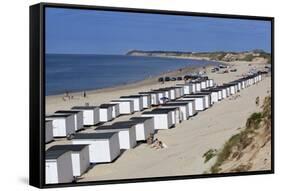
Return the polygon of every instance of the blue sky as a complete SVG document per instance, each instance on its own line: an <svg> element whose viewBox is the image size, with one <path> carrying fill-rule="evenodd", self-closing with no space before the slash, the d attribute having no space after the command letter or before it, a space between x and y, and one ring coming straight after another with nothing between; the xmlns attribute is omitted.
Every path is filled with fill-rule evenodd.
<svg viewBox="0 0 281 191"><path fill-rule="evenodd" d="M125 54L127 51L135 49L142 50L162 50L185 51L201 52L202 51L242 51L256 49L262 49L270 53L271 41L271 26L269 21L259 21L236 19L227 19L204 17L177 16L153 14L131 13L73 9L51 8L46 8L46 53L87 54Z"/></svg>

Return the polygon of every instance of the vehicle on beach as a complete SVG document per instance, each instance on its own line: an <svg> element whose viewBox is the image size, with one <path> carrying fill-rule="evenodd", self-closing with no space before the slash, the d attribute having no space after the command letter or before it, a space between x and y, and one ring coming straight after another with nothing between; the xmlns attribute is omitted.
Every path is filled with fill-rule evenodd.
<svg viewBox="0 0 281 191"><path fill-rule="evenodd" d="M170 81L170 77L165 77L165 81Z"/></svg>
<svg viewBox="0 0 281 191"><path fill-rule="evenodd" d="M183 78L181 77L177 77L178 82L179 81L183 80Z"/></svg>
<svg viewBox="0 0 281 191"><path fill-rule="evenodd" d="M159 77L161 78L158 78L158 82L164 82L164 78L163 77Z"/></svg>
<svg viewBox="0 0 281 191"><path fill-rule="evenodd" d="M219 67L219 68L223 68L221 69L226 68L227 68L227 65L220 64Z"/></svg>

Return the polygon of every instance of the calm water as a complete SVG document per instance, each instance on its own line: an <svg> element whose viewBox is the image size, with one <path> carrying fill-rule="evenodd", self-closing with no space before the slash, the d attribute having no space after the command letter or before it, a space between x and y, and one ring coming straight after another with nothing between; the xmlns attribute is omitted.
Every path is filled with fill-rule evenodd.
<svg viewBox="0 0 281 191"><path fill-rule="evenodd" d="M197 60L179 59L160 58L150 57L142 57L111 55L69 55L47 54L46 57L46 95L51 95L63 93L67 91L71 92L97 89L134 82L137 81L142 80L151 76L161 74L161 73L189 66L203 66L214 62Z"/></svg>

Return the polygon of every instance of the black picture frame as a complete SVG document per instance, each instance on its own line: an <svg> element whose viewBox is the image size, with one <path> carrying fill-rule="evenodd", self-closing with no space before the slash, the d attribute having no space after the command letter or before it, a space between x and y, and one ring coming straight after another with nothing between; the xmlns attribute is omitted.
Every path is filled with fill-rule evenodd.
<svg viewBox="0 0 281 191"><path fill-rule="evenodd" d="M269 174L274 173L274 17L266 17L243 15L217 14L211 13L204 13L160 10L127 8L80 5L66 4L44 3L34 5L30 6L30 83L30 110L29 149L29 184L36 187L41 188L66 187L73 186L98 185L105 184L127 183L131 183L153 181L163 181L183 179L207 178L248 175ZM45 66L44 59L45 61L45 8L48 7L76 9L98 10L124 12L146 13L172 15L194 16L203 17L222 18L241 19L254 20L271 21L271 57L272 65L271 69L272 79L271 77L272 112L271 161L271 170L233 173L213 174L188 175L182 176L176 176L153 178L127 179L125 180L116 180L96 181L80 183L45 184L45 169L44 164L45 158L44 154L45 150L45 141L44 143L45 132L43 128L45 124L45 74L44 70Z"/></svg>

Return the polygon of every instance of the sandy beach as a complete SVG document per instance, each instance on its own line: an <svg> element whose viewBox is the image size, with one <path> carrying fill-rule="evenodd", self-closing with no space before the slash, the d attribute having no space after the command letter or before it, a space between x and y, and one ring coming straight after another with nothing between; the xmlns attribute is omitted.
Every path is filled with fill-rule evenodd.
<svg viewBox="0 0 281 191"><path fill-rule="evenodd" d="M255 103L255 100L258 95L262 101L266 96L270 95L271 85L271 77L265 77L262 81L257 84L245 89L233 96L225 99L215 104L210 108L189 119L179 124L174 128L167 130L161 130L154 136L167 145L167 148L158 150L151 148L146 144L139 144L134 149L126 150L114 163L94 165L89 171L83 175L79 181L84 181L107 180L153 177L202 174L209 170L216 160L213 158L208 162L204 164L203 154L210 149L215 149L219 150L230 137L243 129L247 119L252 113L261 110ZM165 82L164 84L157 82L158 77L154 77L143 81L128 85L100 90L91 91L87 92L87 98L83 98L81 93L72 94L73 99L65 101L62 100L63 95L49 96L46 99L46 113L50 114L57 110L64 109L68 109L76 105L83 105L88 102L91 105L98 105L106 103L123 95L137 94L138 92L153 89L170 86L185 82L181 81ZM264 68L264 63L260 62L239 62L226 62L233 68L237 68L237 72L220 74L216 73L211 73L211 67L206 67L206 72L209 78L214 79L215 83L220 84L228 82L239 78L253 68ZM203 70L203 68L194 68L171 72L166 76L179 76L191 71ZM142 112L137 112L132 115L126 116L122 116L106 124L127 120L133 116L139 116ZM66 139L58 139L46 145L46 149L53 145L69 143ZM93 132L95 127L90 127L83 132Z"/></svg>

